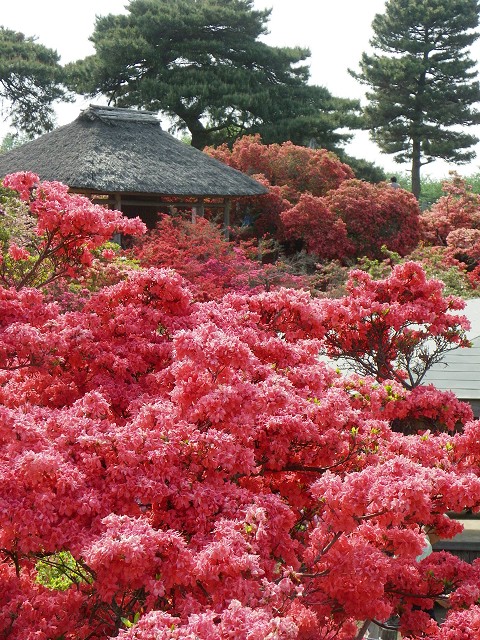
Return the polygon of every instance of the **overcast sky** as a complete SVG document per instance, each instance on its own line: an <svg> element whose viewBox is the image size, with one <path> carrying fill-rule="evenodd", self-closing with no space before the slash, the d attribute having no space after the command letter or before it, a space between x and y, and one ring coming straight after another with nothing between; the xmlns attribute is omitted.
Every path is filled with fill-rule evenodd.
<svg viewBox="0 0 480 640"><path fill-rule="evenodd" d="M356 69L362 52L368 49L368 42L372 35L371 24L375 14L384 12L385 0L255 0L256 9L271 8L268 43L277 46L301 46L310 48L311 83L326 86L332 94L342 97L363 99L364 88L348 74L348 68ZM96 15L117 14L125 11L127 0L83 0L77 3L66 0L3 0L0 14L0 25L36 37L40 43L56 50L64 63L82 58L94 52L93 47L88 38L92 34ZM394 164L391 157L380 154L376 146L370 142L366 132L356 133L354 142L347 147L348 153L374 162L385 168L388 173L402 173L408 166ZM57 110L57 125L70 123L90 100L80 100L72 105L60 105ZM453 166L437 161L425 169L424 173L436 177L444 177ZM480 144L477 149L478 157L470 165L459 169L461 173L470 174L480 171ZM480 59L480 44L476 43L472 53L475 59ZM8 130L0 122L0 137ZM480 127L474 133L480 138Z"/></svg>

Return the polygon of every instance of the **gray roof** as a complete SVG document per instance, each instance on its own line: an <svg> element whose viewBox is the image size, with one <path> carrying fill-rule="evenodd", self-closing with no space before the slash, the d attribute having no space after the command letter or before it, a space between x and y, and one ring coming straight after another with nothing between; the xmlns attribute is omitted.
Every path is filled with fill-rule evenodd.
<svg viewBox="0 0 480 640"><path fill-rule="evenodd" d="M458 398L462 400L480 400L480 338L477 338L472 341L472 348L462 348L446 353L441 362L436 364L430 368L425 377L423 383L426 384L432 384L440 390L452 390Z"/></svg>
<svg viewBox="0 0 480 640"><path fill-rule="evenodd" d="M73 189L104 193L150 194L180 196L245 196L260 195L267 192L266 188L255 180L162 131L158 118L151 112L90 105L72 122L8 152L0 155L0 178L10 173L21 171L33 171L43 180L60 181Z"/></svg>
<svg viewBox="0 0 480 640"><path fill-rule="evenodd" d="M446 353L441 361L430 368L423 380L423 384L432 384L440 390L452 391L461 400L470 402L476 416L480 416L480 297L466 301L466 308L459 313L466 315L471 324L471 328L467 335L472 343L472 348L460 348Z"/></svg>

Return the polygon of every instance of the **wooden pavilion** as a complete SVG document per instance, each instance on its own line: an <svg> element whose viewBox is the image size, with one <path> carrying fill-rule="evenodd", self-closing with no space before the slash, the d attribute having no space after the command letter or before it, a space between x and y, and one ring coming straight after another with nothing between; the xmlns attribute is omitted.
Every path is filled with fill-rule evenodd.
<svg viewBox="0 0 480 640"><path fill-rule="evenodd" d="M192 209L192 215L202 216L205 208L223 210L223 223L226 230L230 225L230 211L232 198L262 195L268 191L257 181L179 140L162 130L156 114L152 112L91 105L72 122L8 152L0 155L0 178L10 173L27 170L35 173L43 180L61 182L69 186L71 192L85 194L95 202L120 210L127 216L140 216L149 227L155 226L158 212L174 207Z"/></svg>

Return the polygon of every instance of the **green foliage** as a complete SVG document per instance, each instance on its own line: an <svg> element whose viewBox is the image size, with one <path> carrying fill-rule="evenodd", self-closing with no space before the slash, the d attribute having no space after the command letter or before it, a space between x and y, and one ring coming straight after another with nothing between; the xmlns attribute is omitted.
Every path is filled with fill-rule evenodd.
<svg viewBox="0 0 480 640"><path fill-rule="evenodd" d="M54 113L52 105L56 100L69 100L63 86L64 72L59 63L59 56L55 51L35 42L35 38L30 38L0 26L0 100L7 102L6 112L15 128L30 137L53 129Z"/></svg>
<svg viewBox="0 0 480 640"><path fill-rule="evenodd" d="M474 193L480 194L480 173L478 172L476 173L466 177L465 178L466 183L469 185L471 191Z"/></svg>
<svg viewBox="0 0 480 640"><path fill-rule="evenodd" d="M406 190L410 190L411 188L411 182L410 175L406 173L405 173L395 176L397 177L397 181L401 188L402 188Z"/></svg>
<svg viewBox="0 0 480 640"><path fill-rule="evenodd" d="M392 269L393 265L402 263L401 262L405 260L397 253L393 251L389 251L385 246L382 246L382 252L386 257L383 259L371 259L367 257L363 257L359 259L356 267L366 272L375 280L383 279L389 276Z"/></svg>
<svg viewBox="0 0 480 640"><path fill-rule="evenodd" d="M438 180L434 179L429 176L426 176L421 178L421 195L419 200L420 208L423 210L427 209L433 205L436 201L444 195L442 187L444 180Z"/></svg>
<svg viewBox="0 0 480 640"><path fill-rule="evenodd" d="M373 183L379 183L386 180L387 178L385 171L380 167L369 161L347 155L341 150L337 150L337 154L341 161L351 167L357 179Z"/></svg>
<svg viewBox="0 0 480 640"><path fill-rule="evenodd" d="M124 626L128 629L132 627L137 623L140 618L140 612L137 612L132 618L132 620L122 617L121 620Z"/></svg>
<svg viewBox="0 0 480 640"><path fill-rule="evenodd" d="M375 35L370 42L375 52L371 55L363 53L360 63L360 73L350 73L369 88L367 95L369 102L365 110L365 128L370 130L372 138L384 153L393 154L396 162L412 162L412 192L418 197L420 193L420 168L438 158L457 163L470 161L475 155L471 148L478 140L465 132L464 127L480 123L480 113L472 106L480 100L480 87L476 79L475 63L468 55L468 48L479 36L472 31L478 26L479 3L475 0L390 0L385 7L385 14L376 14L372 26Z"/></svg>
<svg viewBox="0 0 480 640"><path fill-rule="evenodd" d="M10 132L5 135L3 139L0 143L0 154L11 150L23 144L28 141L28 137L26 134L12 133Z"/></svg>
<svg viewBox="0 0 480 640"><path fill-rule="evenodd" d="M0 252L4 254L6 253L11 242L14 242L20 246L25 246L29 244L34 236L35 220L30 214L27 204L19 199L18 194L14 191L0 185L0 241L1 247Z"/></svg>
<svg viewBox="0 0 480 640"><path fill-rule="evenodd" d="M172 120L174 131L190 133L193 146L198 148L232 141L247 133L260 133L265 142L291 141L305 146L312 139L320 146L331 149L350 137L339 129L358 126L359 102L334 97L323 87L309 85L308 48L272 47L259 40L266 32L270 10L255 10L251 0L130 0L126 15L110 15L98 18L91 38L96 50L95 54L67 66L70 87L80 93L92 96L103 94L114 104L121 107L137 107L163 112Z"/></svg>
<svg viewBox="0 0 480 640"><path fill-rule="evenodd" d="M36 563L37 578L36 579L38 583L52 590L66 591L72 584L78 584L82 582L91 582L91 577L82 565L67 551L61 551L55 554L49 555Z"/></svg>

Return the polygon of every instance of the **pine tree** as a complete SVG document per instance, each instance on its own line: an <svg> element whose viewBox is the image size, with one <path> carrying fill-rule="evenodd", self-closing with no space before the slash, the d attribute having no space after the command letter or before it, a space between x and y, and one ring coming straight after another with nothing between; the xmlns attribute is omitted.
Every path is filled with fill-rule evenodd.
<svg viewBox="0 0 480 640"><path fill-rule="evenodd" d="M358 101L333 97L325 87L308 85L309 68L305 61L310 54L306 48L283 48L269 46L259 38L267 33L268 10L254 10L252 0L130 0L126 15L110 15L98 18L91 38L96 50L95 55L69 65L70 86L78 92L92 96L102 94L108 97L111 103L121 107L137 107L161 112L169 118L177 131L189 132L193 146L202 148L208 145L231 142L243 134L260 133L266 143L290 140L297 144L308 144L312 138L319 145L333 150L336 145L349 138L340 129L357 123Z"/></svg>
<svg viewBox="0 0 480 640"><path fill-rule="evenodd" d="M464 131L464 127L480 123L480 113L472 107L480 98L480 86L476 79L475 63L469 56L468 48L479 36L474 31L478 25L479 2L475 0L389 0L386 4L385 13L376 15L372 24L374 35L370 43L374 50L372 54L363 53L360 63L361 73L350 73L370 89L367 94L368 104L365 110L365 127L371 131L372 138L384 153L394 154L394 160L400 163L411 161L413 193L418 197L420 193L420 171L422 166L438 159L459 163L469 162L475 155L471 147L479 140Z"/></svg>
<svg viewBox="0 0 480 640"><path fill-rule="evenodd" d="M31 137L53 129L54 113L52 105L56 100L68 100L62 84L63 70L59 63L59 57L55 51L37 43L35 39L0 26L0 100L5 101L4 112L17 130Z"/></svg>

